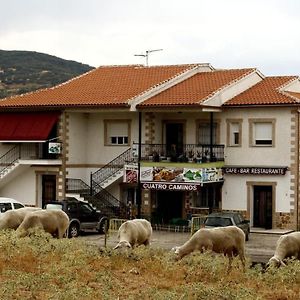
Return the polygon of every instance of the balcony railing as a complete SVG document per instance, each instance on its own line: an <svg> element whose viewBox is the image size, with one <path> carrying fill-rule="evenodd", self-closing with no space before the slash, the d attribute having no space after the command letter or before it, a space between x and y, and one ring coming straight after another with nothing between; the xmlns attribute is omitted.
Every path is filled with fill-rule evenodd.
<svg viewBox="0 0 300 300"><path fill-rule="evenodd" d="M220 145L194 144L185 144L181 147L177 149L173 146L169 146L165 144L141 144L141 161L152 161L156 162L160 161L183 162L192 161L201 163L221 161L224 161L224 145ZM136 149L138 146L136 144Z"/></svg>

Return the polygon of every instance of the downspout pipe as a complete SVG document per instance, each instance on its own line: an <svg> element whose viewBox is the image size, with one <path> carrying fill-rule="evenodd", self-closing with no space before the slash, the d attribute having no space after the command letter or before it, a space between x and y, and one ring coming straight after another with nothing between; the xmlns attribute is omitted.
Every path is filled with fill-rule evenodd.
<svg viewBox="0 0 300 300"><path fill-rule="evenodd" d="M213 112L210 112L210 159L214 158L213 157L213 120L214 122L213 117Z"/></svg>
<svg viewBox="0 0 300 300"><path fill-rule="evenodd" d="M295 203L296 221L296 230L298 231L300 230L299 217L299 158L300 152L299 148L300 138L300 109L298 109L297 112L297 117L296 136L297 140L296 141L296 175L295 173L296 179L296 185L295 190L296 188Z"/></svg>
<svg viewBox="0 0 300 300"><path fill-rule="evenodd" d="M141 152L142 134L142 113L140 112L138 112L138 169L137 188L137 193L136 197L137 203L137 217L140 218L141 218L141 205L142 201L141 192L140 171Z"/></svg>

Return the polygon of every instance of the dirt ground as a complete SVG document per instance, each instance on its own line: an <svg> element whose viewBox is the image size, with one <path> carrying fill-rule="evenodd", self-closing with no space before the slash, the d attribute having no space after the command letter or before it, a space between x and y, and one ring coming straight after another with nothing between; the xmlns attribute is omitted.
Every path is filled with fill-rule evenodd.
<svg viewBox="0 0 300 300"><path fill-rule="evenodd" d="M251 233L249 241L246 242L246 255L250 257L252 262L259 263L266 263L270 257L274 254L276 243L281 234L282 233ZM173 232L161 231L153 231L153 234L151 242L151 247L162 248L170 251L172 247L181 245L189 239L190 233ZM105 242L105 235L93 234L86 234L78 238L80 238L96 244L100 247L105 247L105 243L107 247L114 247L118 241L116 232L111 232L107 237Z"/></svg>

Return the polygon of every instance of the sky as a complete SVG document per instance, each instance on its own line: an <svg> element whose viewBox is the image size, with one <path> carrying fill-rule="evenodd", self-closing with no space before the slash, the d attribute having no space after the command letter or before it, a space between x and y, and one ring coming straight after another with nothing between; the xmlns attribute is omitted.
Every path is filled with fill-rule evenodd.
<svg viewBox="0 0 300 300"><path fill-rule="evenodd" d="M144 55L149 51L148 62L149 66L195 63L209 63L216 68L257 68L265 75L300 75L300 0L105 0L0 0L1 14L0 39L0 50L24 50L41 52L65 59L76 61L96 67L104 65L146 64L146 57L137 55Z"/></svg>

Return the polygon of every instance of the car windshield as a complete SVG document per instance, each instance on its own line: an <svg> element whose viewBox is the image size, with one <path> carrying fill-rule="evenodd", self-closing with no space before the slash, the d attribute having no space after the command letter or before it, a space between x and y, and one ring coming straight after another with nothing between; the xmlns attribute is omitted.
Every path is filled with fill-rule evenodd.
<svg viewBox="0 0 300 300"><path fill-rule="evenodd" d="M58 210L62 210L62 205L60 204L47 204L46 207L46 209Z"/></svg>
<svg viewBox="0 0 300 300"><path fill-rule="evenodd" d="M214 217L208 217L205 222L205 225L209 226L220 227L228 226L232 225L232 222L230 218Z"/></svg>

